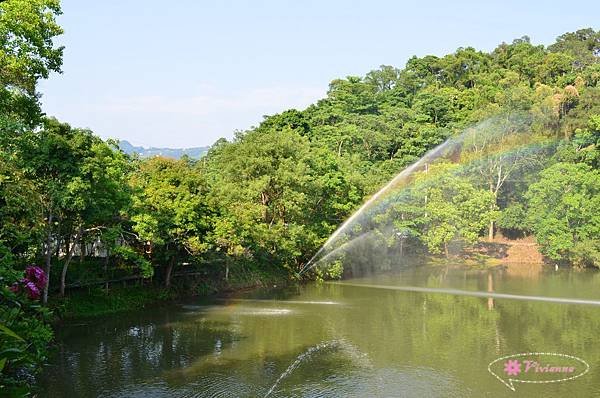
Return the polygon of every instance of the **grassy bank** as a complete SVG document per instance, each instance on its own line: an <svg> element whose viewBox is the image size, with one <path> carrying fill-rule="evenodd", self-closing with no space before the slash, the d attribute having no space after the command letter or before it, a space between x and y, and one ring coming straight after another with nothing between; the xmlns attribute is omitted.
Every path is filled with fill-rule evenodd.
<svg viewBox="0 0 600 398"><path fill-rule="evenodd" d="M107 290L101 287L73 290L64 298L55 298L50 302L54 312L59 319L87 318L134 310L142 309L148 306L167 302L186 297L203 297L253 288L284 284L289 282L284 274L248 273L233 277L228 281L218 281L202 278L190 278L183 276L174 279L174 284L168 289L160 285L147 283L143 285L114 286Z"/></svg>
<svg viewBox="0 0 600 398"><path fill-rule="evenodd" d="M67 297L53 300L52 306L56 315L62 319L92 317L133 310L143 308L150 304L168 300L172 297L172 292L168 290L149 286L132 286L126 287L113 288L107 291L100 288L96 288L71 292Z"/></svg>

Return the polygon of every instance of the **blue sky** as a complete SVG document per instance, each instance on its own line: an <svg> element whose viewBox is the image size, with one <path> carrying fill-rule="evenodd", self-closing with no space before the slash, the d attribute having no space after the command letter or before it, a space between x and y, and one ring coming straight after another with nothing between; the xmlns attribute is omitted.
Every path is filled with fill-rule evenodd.
<svg viewBox="0 0 600 398"><path fill-rule="evenodd" d="M488 51L502 43L528 34L534 43L551 44L559 34L585 27L599 28L600 1L412 1L262 0L233 1L151 0L63 0L63 14L59 20L66 32L58 41L66 46L62 75L54 74L40 85L45 112L78 127L89 127L101 136L122 139L146 146L184 147L210 145L220 137L231 138L235 130L244 130L259 123L264 115L273 114L293 107L301 109L325 95L330 80L349 75L362 75L382 64L403 67L410 55L443 55L466 45Z"/></svg>

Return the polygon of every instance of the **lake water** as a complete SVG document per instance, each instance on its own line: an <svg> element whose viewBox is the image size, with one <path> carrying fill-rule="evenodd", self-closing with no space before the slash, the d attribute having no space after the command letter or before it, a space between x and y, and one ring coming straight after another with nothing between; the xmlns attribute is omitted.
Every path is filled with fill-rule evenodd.
<svg viewBox="0 0 600 398"><path fill-rule="evenodd" d="M41 380L41 397L488 397L583 397L600 396L600 306L501 298L477 297L441 292L393 290L398 287L438 288L546 297L600 300L600 273L586 271L544 269L527 265L512 265L506 269L478 270L443 267L418 267L388 275L281 289L257 290L219 299L187 301L94 320L76 321L61 327L57 334L59 346ZM563 353L581 358L589 364L590 371L578 379L549 384L516 384L514 393L488 372L488 364L501 356L529 352Z"/></svg>

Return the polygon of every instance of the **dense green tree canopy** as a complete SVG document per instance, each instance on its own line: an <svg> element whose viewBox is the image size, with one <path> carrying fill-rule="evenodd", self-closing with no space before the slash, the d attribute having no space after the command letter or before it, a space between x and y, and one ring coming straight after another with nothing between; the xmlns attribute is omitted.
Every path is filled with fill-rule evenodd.
<svg viewBox="0 0 600 398"><path fill-rule="evenodd" d="M186 159L178 161L162 158L155 158L142 163L130 180L134 192L131 219L133 223L133 231L138 234L139 239L151 245L152 257L160 264L168 264L166 279L166 286L170 284L171 273L176 262L188 256L199 254L205 250L204 236L209 227L209 210L205 200L206 186L204 178L198 169L191 166Z"/></svg>
<svg viewBox="0 0 600 398"><path fill-rule="evenodd" d="M589 265L600 266L600 217L600 172L583 163L556 163L542 172L540 181L532 184L527 194L530 221L533 231L541 245L545 255L554 260L571 261L579 265Z"/></svg>

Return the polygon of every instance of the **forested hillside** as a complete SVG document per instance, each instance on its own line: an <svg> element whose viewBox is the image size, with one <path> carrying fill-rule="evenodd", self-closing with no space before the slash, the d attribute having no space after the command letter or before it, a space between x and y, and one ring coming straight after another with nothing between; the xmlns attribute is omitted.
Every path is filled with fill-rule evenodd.
<svg viewBox="0 0 600 398"><path fill-rule="evenodd" d="M254 280L270 275L293 278L339 224L383 184L430 149L469 126L501 113L526 112L536 117L535 133L560 138L563 143L528 190L516 199L500 189L495 200L497 207L491 228L486 225L476 231L482 240L499 232L534 236L547 260L579 266L600 266L600 151L600 33L588 28L563 34L551 46L534 45L527 36L500 45L489 53L466 47L442 57L412 57L402 69L386 65L362 75L332 80L326 97L304 110L289 110L265 118L261 124L235 136L234 140L219 139L200 160L163 158L137 159L123 153L116 142L100 140L92 131L71 126L42 113L38 82L60 71L63 50L52 41L62 32L54 17L61 12L58 0L10 0L0 2L0 269L3 303L0 312L1 331L17 348L18 354L0 358L4 384L18 384L18 369L34 366L42 360L50 333L43 325L45 309L33 305L38 298L45 303L69 292L69 287L131 277L147 278L147 285L173 286L175 274L190 273L204 284L241 278Z"/></svg>

